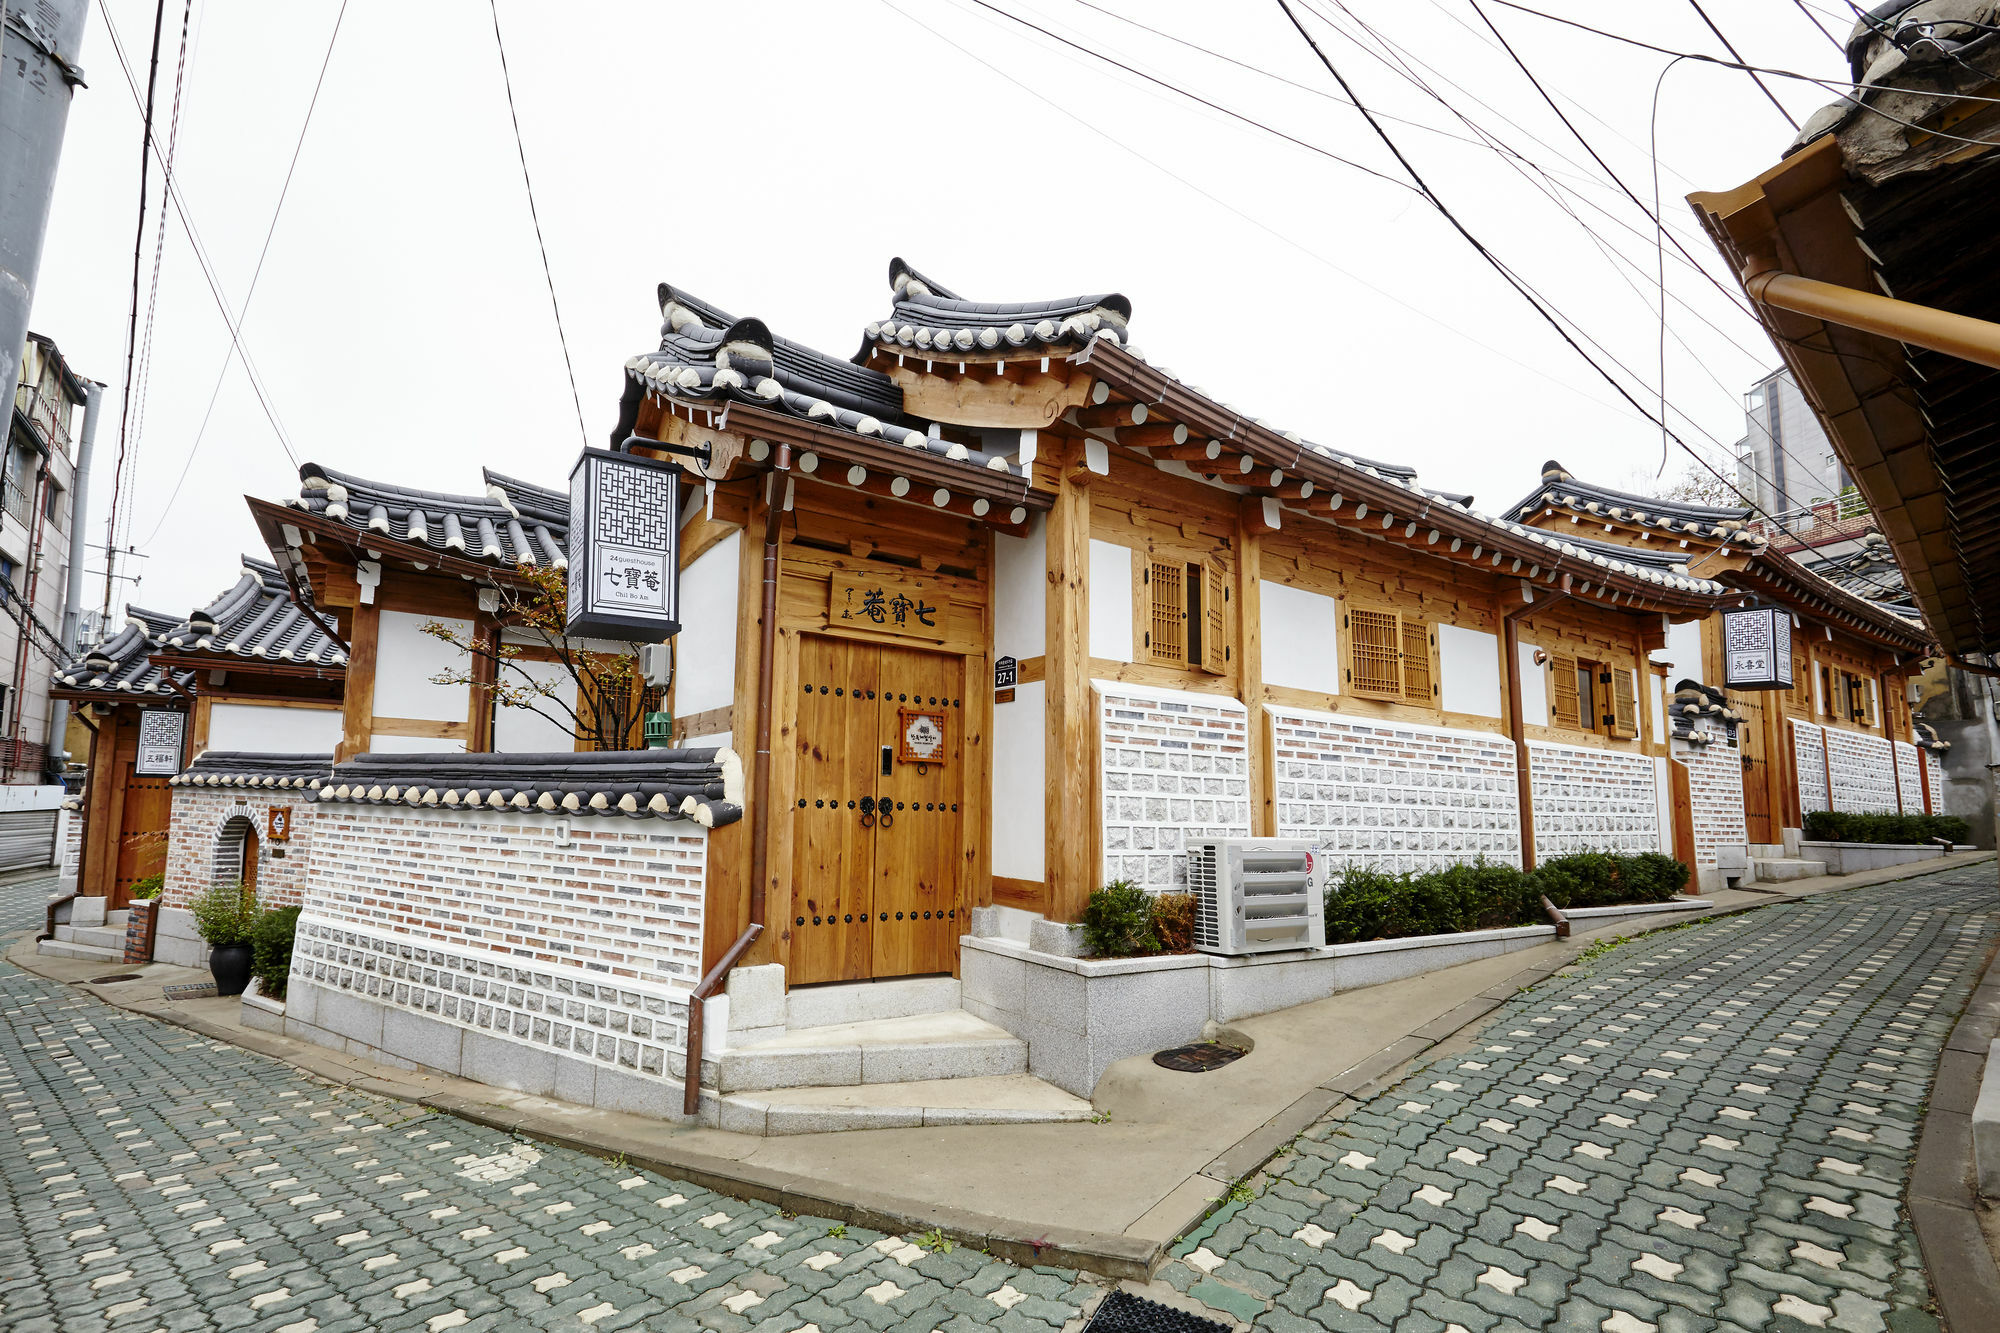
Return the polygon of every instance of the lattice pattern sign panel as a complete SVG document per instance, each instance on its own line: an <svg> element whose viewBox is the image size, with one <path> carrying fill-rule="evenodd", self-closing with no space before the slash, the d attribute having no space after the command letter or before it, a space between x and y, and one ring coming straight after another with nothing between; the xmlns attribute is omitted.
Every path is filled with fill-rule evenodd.
<svg viewBox="0 0 2000 1333"><path fill-rule="evenodd" d="M1276 836L1311 840L1344 867L1365 866L1390 871L1432 871L1478 858L1518 866L1520 859L1518 796L1512 744L1491 734L1347 718L1275 706L1267 710L1272 731Z"/></svg>
<svg viewBox="0 0 2000 1333"><path fill-rule="evenodd" d="M1658 802L1652 758L1622 751L1529 742L1529 759L1537 857L1542 859L1582 851L1640 852L1660 850Z"/></svg>
<svg viewBox="0 0 2000 1333"><path fill-rule="evenodd" d="M1216 837L1241 837L1250 835L1247 711L1241 703L1229 698L1151 690L1115 682L1096 681L1099 708L1104 880L1127 879L1156 893L1186 890L1185 841ZM1075 799L1070 793L1054 793L1052 799Z"/></svg>

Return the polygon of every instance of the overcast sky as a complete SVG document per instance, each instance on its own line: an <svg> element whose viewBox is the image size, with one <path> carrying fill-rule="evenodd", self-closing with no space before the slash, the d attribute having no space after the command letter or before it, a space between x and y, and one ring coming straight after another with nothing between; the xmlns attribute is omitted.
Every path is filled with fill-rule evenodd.
<svg viewBox="0 0 2000 1333"><path fill-rule="evenodd" d="M1416 465L1426 485L1469 492L1491 513L1529 491L1545 458L1618 485L1659 468L1661 434L1581 361L1416 193L1177 96L966 0L543 4L501 0L499 15L588 440L602 444L613 422L625 358L657 345L659 280L842 357L887 310L886 263L896 254L971 298L1006 301L1118 290L1133 302L1132 341L1143 354L1246 413L1347 451ZM402 485L477 493L481 465L556 486L582 442L528 210L487 4L351 0L241 336L298 459ZM1652 225L1589 159L1464 0L1295 5L1336 66L1465 226L1656 394L1660 340ZM135 394L123 538L146 555L114 598L181 614L232 583L239 553L261 549L241 497L296 495L297 472L239 362L224 368L228 328L177 219L168 220L143 401ZM340 5L194 0L175 161L181 196L232 310L248 289ZM111 497L137 204L140 116L98 7L92 7L32 320L84 375L109 383L87 536L101 544ZM1274 3L993 0L1001 8L1355 163L1401 180L1401 171ZM1732 187L1774 163L1793 131L1746 75L1684 60L1667 73L1658 101L1659 188L1670 230L1716 276L1723 270L1681 201L1688 190ZM1479 1L1592 145L1643 199L1653 194L1654 90L1668 59ZM1678 430L1722 459L1743 431L1741 392L1778 362L1757 326L1669 248L1667 390ZM1827 0L1704 0L1709 13L1749 61L1837 80L1845 63L1809 13L1846 34ZM1547 8L1679 51L1721 52L1692 5L1549 2ZM108 10L142 87L154 5L110 0ZM160 136L167 135L182 4L170 2L160 78ZM1797 119L1833 99L1822 87L1768 79ZM1140 30L1115 13L1225 54L1244 69ZM155 218L147 220L144 288L150 289Z"/></svg>

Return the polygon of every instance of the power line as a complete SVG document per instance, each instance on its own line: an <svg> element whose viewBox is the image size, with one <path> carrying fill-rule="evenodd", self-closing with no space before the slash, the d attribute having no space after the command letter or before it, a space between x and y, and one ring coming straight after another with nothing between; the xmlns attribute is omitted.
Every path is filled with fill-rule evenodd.
<svg viewBox="0 0 2000 1333"><path fill-rule="evenodd" d="M585 448L589 443L573 368L560 314L559 305L540 224L519 125L497 9L497 0L489 0L500 63L510 116L529 206L548 289L576 412L580 435Z"/></svg>
<svg viewBox="0 0 2000 1333"><path fill-rule="evenodd" d="M1743 61L1742 55L1702 7L1700 0L1690 0L1690 4L1732 57L1739 62ZM1745 69L1753 81L1786 121L1796 132L1799 128L1799 123L1775 96L1760 75L1745 65Z"/></svg>
<svg viewBox="0 0 2000 1333"><path fill-rule="evenodd" d="M1811 9L1801 0L1791 0L1795 6L1815 31L1826 38L1840 52L1845 55L1845 45L1815 17Z"/></svg>
<svg viewBox="0 0 2000 1333"><path fill-rule="evenodd" d="M347 8L347 0L342 0L309 102L250 282L231 328L231 339L201 422L173 489L152 531L143 544L148 545L157 536L180 492L202 443L223 383L236 354L241 327L245 321L300 158ZM290 443L281 432L278 440L294 467L299 466L299 459Z"/></svg>

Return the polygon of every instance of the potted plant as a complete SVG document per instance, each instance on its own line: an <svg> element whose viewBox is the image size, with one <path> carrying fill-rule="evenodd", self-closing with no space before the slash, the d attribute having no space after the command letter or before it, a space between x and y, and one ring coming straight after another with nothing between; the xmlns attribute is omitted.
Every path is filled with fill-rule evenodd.
<svg viewBox="0 0 2000 1333"><path fill-rule="evenodd" d="M220 996L240 995L248 985L253 963L251 929L258 913L254 892L240 882L214 885L193 900L190 907L199 934L211 947L209 966Z"/></svg>

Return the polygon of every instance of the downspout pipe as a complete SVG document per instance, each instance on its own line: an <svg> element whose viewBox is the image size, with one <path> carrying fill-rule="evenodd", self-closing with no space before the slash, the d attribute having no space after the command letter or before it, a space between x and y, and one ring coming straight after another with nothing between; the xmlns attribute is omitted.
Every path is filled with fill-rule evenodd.
<svg viewBox="0 0 2000 1333"><path fill-rule="evenodd" d="M1515 750L1518 806L1523 870L1533 870L1537 864L1533 828L1533 804L1520 675L1520 646L1517 618L1532 610L1546 609L1571 596L1567 591L1558 592L1539 602L1535 601L1532 587L1524 582L1521 586L1524 603L1502 615L1503 649L1506 658L1508 690L1507 710L1509 735Z"/></svg>
<svg viewBox="0 0 2000 1333"><path fill-rule="evenodd" d="M2000 324L1788 273L1764 261L1753 263L1742 276L1746 292L1756 304L1779 308L1956 357L1994 369L2000 369Z"/></svg>
<svg viewBox="0 0 2000 1333"><path fill-rule="evenodd" d="M790 444L778 444L769 483L764 541L756 728L756 768L752 826L751 877L749 900L749 926L762 927L767 908L768 844L772 771L773 689L776 649L776 624L780 570L780 541L792 455Z"/></svg>
<svg viewBox="0 0 2000 1333"><path fill-rule="evenodd" d="M79 635L84 568L80 538L87 515L89 477L105 385L87 380L84 414L73 471L68 522L69 565L66 580L61 634L64 651L73 658L80 652ZM68 759L66 738L69 709L68 700L51 700L47 752Z"/></svg>

